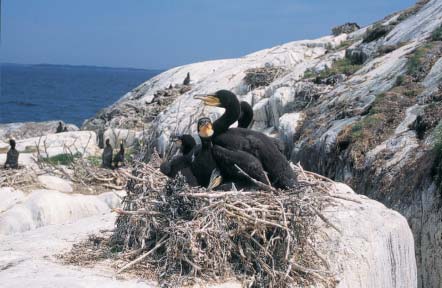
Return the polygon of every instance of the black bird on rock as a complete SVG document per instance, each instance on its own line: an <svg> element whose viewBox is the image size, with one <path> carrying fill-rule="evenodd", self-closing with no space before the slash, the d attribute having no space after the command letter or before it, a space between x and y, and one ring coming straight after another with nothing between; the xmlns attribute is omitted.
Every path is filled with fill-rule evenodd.
<svg viewBox="0 0 442 288"><path fill-rule="evenodd" d="M120 149L118 153L115 156L113 160L114 164L114 168L118 168L120 163L123 165L124 165L124 161L125 157L124 155L125 151L123 142L121 139L120 145Z"/></svg>
<svg viewBox="0 0 442 288"><path fill-rule="evenodd" d="M5 170L7 168L15 169L19 168L18 163L19 153L16 149L16 144L15 140L11 139L9 141L10 147L9 151L7 153L6 161L4 165Z"/></svg>
<svg viewBox="0 0 442 288"><path fill-rule="evenodd" d="M63 132L63 126L62 122L59 122L56 130L56 133L60 133Z"/></svg>
<svg viewBox="0 0 442 288"><path fill-rule="evenodd" d="M213 134L212 124L210 118L205 117L198 120L197 127L198 133L201 140L201 148L195 156L192 162L191 167L193 173L197 180L199 185L212 189L216 188L222 182L222 178L219 174L218 166L213 156L212 151L212 141L211 137Z"/></svg>
<svg viewBox="0 0 442 288"><path fill-rule="evenodd" d="M218 145L230 151L241 151L252 155L258 159L267 173L271 183L275 188L287 189L293 187L296 183L296 175L285 157L278 149L273 140L264 134L259 132L242 128L228 128L240 117L240 104L235 94L227 90L220 90L213 94L201 96L195 96L194 98L202 100L205 105L225 108L224 114L213 123L213 133L212 140L213 144Z"/></svg>
<svg viewBox="0 0 442 288"><path fill-rule="evenodd" d="M183 85L189 85L190 83L190 73L188 72L186 77L183 82Z"/></svg>
<svg viewBox="0 0 442 288"><path fill-rule="evenodd" d="M110 144L110 140L108 139L106 139L105 143L106 145L103 151L102 156L102 167L111 169L112 167L112 163L113 149L111 145Z"/></svg>
<svg viewBox="0 0 442 288"><path fill-rule="evenodd" d="M163 162L160 167L160 171L164 174L173 179L179 172L185 177L188 184L193 187L198 186L198 182L191 169L192 161L194 157L194 153L197 145L195 139L191 135L185 134L180 136L172 136L171 139L173 141L178 145L180 145L180 149L181 155L174 156L170 161Z"/></svg>

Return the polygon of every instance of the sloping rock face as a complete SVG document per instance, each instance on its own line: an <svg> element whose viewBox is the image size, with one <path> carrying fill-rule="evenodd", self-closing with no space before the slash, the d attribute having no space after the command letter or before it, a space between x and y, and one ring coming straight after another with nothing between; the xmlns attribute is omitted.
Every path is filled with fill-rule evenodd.
<svg viewBox="0 0 442 288"><path fill-rule="evenodd" d="M338 232L319 219L316 224L318 228L318 242L315 247L331 265L330 270L334 272L338 280L337 287L343 288L374 287L410 288L417 287L416 269L413 238L409 227L404 217L377 202L356 194L345 184L337 184L336 194L347 199L337 199L336 205L325 210L324 215L342 232ZM2 287L23 287L27 285L34 287L62 286L74 283L76 287L137 287L158 287L157 283L129 280L117 280L110 268L100 264L92 269L66 266L56 262L55 255L68 251L74 243L86 239L89 233L95 233L100 230L111 230L116 219L103 208L103 215L83 213L84 218L78 216L77 209L96 211L93 207L100 196L85 196L81 199L60 202L59 195L54 198L53 191L43 192L53 201L44 201L45 205L38 205L34 198L39 197L42 192L36 191L34 196L30 195L28 200L17 206L39 207L40 211L34 211L34 215L41 214L40 225L34 229L18 229L22 225L17 225L13 235L4 235L0 237L0 277L2 281ZM222 285L213 285L208 287L242 287L238 282L229 282ZM0 190L0 195L12 194L10 190ZM4 227L2 221L5 213L0 212L0 227ZM67 199L74 199L73 195L63 195ZM71 210L72 216L67 216L66 210ZM30 206L30 202L36 203Z"/></svg>
<svg viewBox="0 0 442 288"><path fill-rule="evenodd" d="M441 169L433 146L437 141L436 128L442 117L442 42L432 40L431 33L442 24L442 0L418 1L415 6L351 33L311 40L293 42L254 53L241 58L196 63L171 69L148 81L128 94L106 111L112 111L127 106L146 107L158 90L163 90L171 84L182 82L189 71L192 79L191 89L177 97L153 119L146 120L144 125L151 128L159 152L165 151L172 133L196 132L195 121L203 115L215 118L223 111L215 108L204 108L199 101L192 99L193 95L228 88L253 106L255 114L253 128L281 138L289 149L287 156L294 162L300 162L304 167L348 184L358 193L366 195L403 214L410 224L415 239L419 287L442 287L441 203ZM283 73L274 75L273 80L262 85L249 85L245 80L251 68L279 67ZM133 118L115 117L105 113L90 121L103 121L104 125Z"/></svg>

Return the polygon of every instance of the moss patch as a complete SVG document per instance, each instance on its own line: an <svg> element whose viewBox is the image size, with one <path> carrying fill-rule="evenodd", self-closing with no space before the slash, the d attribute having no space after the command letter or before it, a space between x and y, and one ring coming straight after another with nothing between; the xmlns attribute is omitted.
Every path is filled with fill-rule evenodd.
<svg viewBox="0 0 442 288"><path fill-rule="evenodd" d="M439 26L439 27L435 29L432 33L431 38L432 41L442 41L442 26Z"/></svg>
<svg viewBox="0 0 442 288"><path fill-rule="evenodd" d="M73 155L65 153L66 154L61 154L43 159L44 162L55 165L68 165L72 164L75 159L81 157L81 153L77 153Z"/></svg>

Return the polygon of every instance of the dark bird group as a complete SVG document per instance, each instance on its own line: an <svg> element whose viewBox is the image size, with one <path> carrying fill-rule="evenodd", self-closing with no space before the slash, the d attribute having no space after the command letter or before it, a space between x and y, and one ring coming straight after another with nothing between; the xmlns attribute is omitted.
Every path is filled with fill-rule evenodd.
<svg viewBox="0 0 442 288"><path fill-rule="evenodd" d="M57 127L56 129L56 133L68 132L67 127L68 126L63 126L63 123L61 122L59 122Z"/></svg>
<svg viewBox="0 0 442 288"><path fill-rule="evenodd" d="M182 155L174 157L171 161L163 163L160 168L163 173L170 177L175 177L180 171L186 178L188 183L193 186L202 186L210 188L214 188L222 183L221 187L232 183L242 188L249 187L255 184L250 178L275 188L286 189L293 187L296 183L296 177L288 161L282 152L280 141L257 131L248 129L253 119L253 110L247 102L239 102L235 94L227 90L220 90L213 94L193 97L203 101L204 105L225 108L225 113L213 123L209 118L200 118L197 125L198 134L202 145L196 145L192 135L185 135L176 138L181 141L181 149ZM238 120L238 128L229 127Z"/></svg>
<svg viewBox="0 0 442 288"><path fill-rule="evenodd" d="M102 167L105 168L111 169L115 168L119 168L120 164L124 166L124 157L125 151L123 141L120 142L120 149L115 156L114 158L113 155L113 149L110 143L110 139L106 139L105 146L102 155Z"/></svg>

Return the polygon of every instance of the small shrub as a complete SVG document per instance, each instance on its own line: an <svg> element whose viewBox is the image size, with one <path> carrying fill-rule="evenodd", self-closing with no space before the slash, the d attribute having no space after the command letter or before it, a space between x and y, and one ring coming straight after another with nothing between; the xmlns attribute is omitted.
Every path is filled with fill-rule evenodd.
<svg viewBox="0 0 442 288"><path fill-rule="evenodd" d="M442 26L440 26L434 30L431 35L431 40L434 41L442 41Z"/></svg>
<svg viewBox="0 0 442 288"><path fill-rule="evenodd" d="M409 59L407 65L407 74L416 77L420 74L423 62L423 59L425 55L425 48L417 48L413 55Z"/></svg>
<svg viewBox="0 0 442 288"><path fill-rule="evenodd" d="M331 68L322 70L319 75L319 77L324 78L322 79L327 78L333 75L342 74L349 76L353 74L358 70L360 69L361 65L355 64L353 64L351 60L347 58L342 58L344 59L340 59L333 62L333 66Z"/></svg>
<svg viewBox="0 0 442 288"><path fill-rule="evenodd" d="M404 82L404 77L403 75L399 75L396 79L395 84L395 86L401 86Z"/></svg>
<svg viewBox="0 0 442 288"><path fill-rule="evenodd" d="M372 42L381 38L388 34L393 28L393 25L376 25L369 29L368 29L363 38L363 43L367 43Z"/></svg>
<svg viewBox="0 0 442 288"><path fill-rule="evenodd" d="M306 69L304 73L303 78L304 79L312 78L316 76L316 74L314 70L309 68L310 69Z"/></svg>
<svg viewBox="0 0 442 288"><path fill-rule="evenodd" d="M433 147L435 151L438 155L442 156L442 121L435 127L434 132L434 145Z"/></svg>

